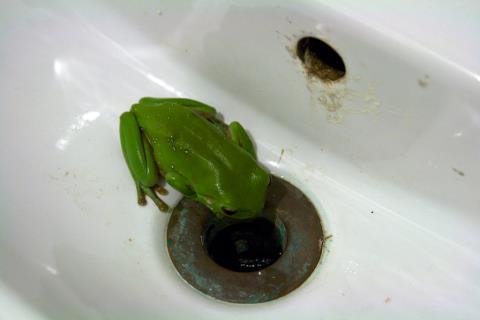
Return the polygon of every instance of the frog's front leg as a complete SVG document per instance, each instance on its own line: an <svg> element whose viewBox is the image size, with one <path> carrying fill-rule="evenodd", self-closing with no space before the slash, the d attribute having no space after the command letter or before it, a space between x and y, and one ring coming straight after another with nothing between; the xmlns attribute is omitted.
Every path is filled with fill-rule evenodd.
<svg viewBox="0 0 480 320"><path fill-rule="evenodd" d="M256 154L254 146L249 136L246 131L241 125L241 124L235 121L229 124L229 133L232 140L234 142L249 153L251 154L254 159L256 159Z"/></svg>
<svg viewBox="0 0 480 320"><path fill-rule="evenodd" d="M135 115L131 112L124 112L120 118L120 134L122 150L129 169L136 185L138 203L141 205L146 205L145 194L151 198L161 211L166 211L169 209L168 205L164 202L156 195L155 191L158 187L159 173L154 158L151 146L139 128Z"/></svg>

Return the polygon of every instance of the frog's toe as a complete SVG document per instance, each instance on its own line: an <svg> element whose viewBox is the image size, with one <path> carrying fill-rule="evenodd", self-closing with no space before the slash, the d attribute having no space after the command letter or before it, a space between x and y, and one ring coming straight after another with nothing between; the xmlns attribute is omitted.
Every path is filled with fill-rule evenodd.
<svg viewBox="0 0 480 320"><path fill-rule="evenodd" d="M145 194L142 189L142 188L139 183L136 184L137 194L137 201L138 205L143 206L145 206L147 202L146 199Z"/></svg>
<svg viewBox="0 0 480 320"><path fill-rule="evenodd" d="M141 197L139 197L137 201L138 205L143 206L145 206L147 203L145 196Z"/></svg>
<svg viewBox="0 0 480 320"><path fill-rule="evenodd" d="M161 195L167 195L169 194L168 190L161 186L157 185L154 187L154 191L160 194Z"/></svg>
<svg viewBox="0 0 480 320"><path fill-rule="evenodd" d="M162 200L158 197L154 190L154 188L146 187L142 187L142 189L147 196L154 201L154 202L159 209L159 210L163 212L167 212L169 210L169 206Z"/></svg>

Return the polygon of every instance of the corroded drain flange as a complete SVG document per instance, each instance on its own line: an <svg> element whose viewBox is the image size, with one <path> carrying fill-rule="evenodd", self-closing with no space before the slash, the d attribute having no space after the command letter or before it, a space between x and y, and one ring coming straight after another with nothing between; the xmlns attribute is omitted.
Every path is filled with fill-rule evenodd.
<svg viewBox="0 0 480 320"><path fill-rule="evenodd" d="M229 270L219 265L208 255L205 242L205 232L212 224L212 215L206 207L189 199L184 199L175 209L170 219L167 232L167 243L169 254L174 265L180 274L190 285L204 293L220 300L237 303L257 303L269 301L278 298L287 294L302 284L314 270L319 261L322 250L324 234L319 216L315 208L308 198L297 188L283 179L272 176L272 182L269 188L265 210L266 215L275 216L276 224L281 226L280 231L285 234L280 238L286 242L282 244L283 254L272 264L263 269L250 272L241 272Z"/></svg>

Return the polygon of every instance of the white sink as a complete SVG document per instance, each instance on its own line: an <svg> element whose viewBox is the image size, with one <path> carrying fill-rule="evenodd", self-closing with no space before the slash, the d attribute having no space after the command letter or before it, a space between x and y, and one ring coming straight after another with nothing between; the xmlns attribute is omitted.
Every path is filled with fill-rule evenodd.
<svg viewBox="0 0 480 320"><path fill-rule="evenodd" d="M5 0L0 15L0 141L3 149L0 170L0 319L458 319L480 319L480 285L480 114L479 5L472 0L444 6L425 0L412 7L399 0L387 6L384 2L332 1L267 2L199 1L84 1L80 3ZM283 299L256 305L240 305L218 302L195 291L179 277L169 259L165 245L165 228L169 218L152 205L137 207L135 189L121 154L118 136L118 116L142 96L185 96L214 105L228 121L239 120L256 140L260 161L302 189L319 208L326 232L331 236L320 264L306 283ZM307 80L299 60L291 54L297 40L306 34L321 38L337 50L347 66L346 78L333 86ZM447 24L460 33L435 31L436 20ZM178 200L178 195L171 196L171 204Z"/></svg>

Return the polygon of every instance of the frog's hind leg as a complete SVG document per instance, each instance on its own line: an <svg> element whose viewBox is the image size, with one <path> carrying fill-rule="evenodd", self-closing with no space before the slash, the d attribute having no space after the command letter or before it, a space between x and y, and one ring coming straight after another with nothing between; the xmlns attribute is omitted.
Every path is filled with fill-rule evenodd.
<svg viewBox="0 0 480 320"><path fill-rule="evenodd" d="M168 211L168 206L155 194L155 189L158 185L159 175L158 170L154 158L152 148L146 138L141 132L134 114L131 112L124 112L120 118L120 134L122 150L129 169L136 185L138 205L146 205L145 194L151 198L161 211Z"/></svg>
<svg viewBox="0 0 480 320"><path fill-rule="evenodd" d="M146 162L147 172L149 172L151 176L144 180L145 184L140 185L142 190L148 197L152 199L160 211L166 212L169 208L167 204L157 196L156 192L164 195L168 194L167 190L159 185L158 183L160 176L155 162L152 148L150 144L143 135L143 140Z"/></svg>
<svg viewBox="0 0 480 320"><path fill-rule="evenodd" d="M243 149L249 153L255 160L256 158L256 154L254 146L252 141L246 131L241 125L241 124L235 121L231 123L230 122L229 130L229 134L232 141L238 145Z"/></svg>

